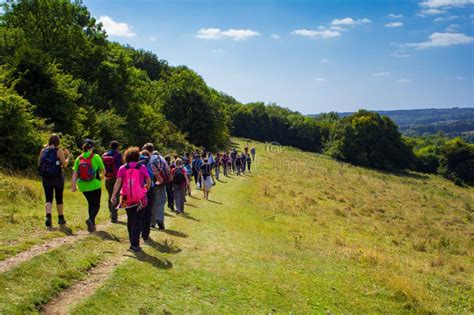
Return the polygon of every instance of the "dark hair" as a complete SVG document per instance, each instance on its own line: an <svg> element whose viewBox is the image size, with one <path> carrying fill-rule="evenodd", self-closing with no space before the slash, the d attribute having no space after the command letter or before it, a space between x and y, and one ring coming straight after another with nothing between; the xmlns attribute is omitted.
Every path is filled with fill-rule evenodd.
<svg viewBox="0 0 474 315"><path fill-rule="evenodd" d="M52 134L49 139L48 141L48 145L55 145L53 146L58 147L60 143L60 140L58 135L54 134Z"/></svg>
<svg viewBox="0 0 474 315"><path fill-rule="evenodd" d="M168 164L171 160L170 156L166 156L165 159L165 160Z"/></svg>
<svg viewBox="0 0 474 315"><path fill-rule="evenodd" d="M150 159L151 158L151 154L150 152L146 150L142 150L140 153L140 155L145 156Z"/></svg>
<svg viewBox="0 0 474 315"><path fill-rule="evenodd" d="M154 151L154 145L152 143L148 143L143 146L143 150L145 150L151 153Z"/></svg>
<svg viewBox="0 0 474 315"><path fill-rule="evenodd" d="M117 150L119 147L119 143L116 141L111 141L110 144L110 149L113 150Z"/></svg>
<svg viewBox="0 0 474 315"><path fill-rule="evenodd" d="M83 141L82 149L83 151L87 151L91 149L94 145L93 141L91 139L87 139Z"/></svg>
<svg viewBox="0 0 474 315"><path fill-rule="evenodd" d="M124 159L126 163L134 162L138 162L139 161L140 153L140 149L137 147L129 147L124 153Z"/></svg>

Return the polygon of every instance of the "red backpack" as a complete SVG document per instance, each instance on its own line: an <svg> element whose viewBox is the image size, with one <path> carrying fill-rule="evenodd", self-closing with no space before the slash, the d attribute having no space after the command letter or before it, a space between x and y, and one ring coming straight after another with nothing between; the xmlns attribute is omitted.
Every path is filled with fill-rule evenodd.
<svg viewBox="0 0 474 315"><path fill-rule="evenodd" d="M84 181L89 181L94 179L95 177L95 171L92 166L92 159L94 155L92 152L88 158L84 158L83 155L80 156L79 161L78 174L80 179Z"/></svg>
<svg viewBox="0 0 474 315"><path fill-rule="evenodd" d="M112 152L108 151L110 152L107 152L102 155L102 159L105 167L105 177L108 179L116 178L117 176L118 170L117 170L115 161L117 156L120 153L116 152Z"/></svg>

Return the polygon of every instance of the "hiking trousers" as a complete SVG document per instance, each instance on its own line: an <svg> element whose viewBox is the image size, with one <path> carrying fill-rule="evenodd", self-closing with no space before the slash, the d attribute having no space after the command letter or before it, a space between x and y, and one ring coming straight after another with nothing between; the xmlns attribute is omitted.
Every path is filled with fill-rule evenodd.
<svg viewBox="0 0 474 315"><path fill-rule="evenodd" d="M173 185L173 190L175 203L177 211L177 212L182 213L184 212L184 202L185 198L186 186L184 185Z"/></svg>
<svg viewBox="0 0 474 315"><path fill-rule="evenodd" d="M127 228L129 236L129 238L131 246L139 246L140 240L140 235L142 228L142 224L144 212L142 208L140 211L137 211L138 207L138 204L137 206L126 208L127 218Z"/></svg>
<svg viewBox="0 0 474 315"><path fill-rule="evenodd" d="M141 226L142 230L141 234L144 239L148 238L150 234L152 219L152 213L154 198L154 188L151 188L147 193L147 206L143 209L142 224Z"/></svg>
<svg viewBox="0 0 474 315"><path fill-rule="evenodd" d="M166 185L161 185L153 187L154 197L152 209L152 215L151 224L152 224L156 222L164 222L164 210L166 202L167 197L166 192Z"/></svg>
<svg viewBox="0 0 474 315"><path fill-rule="evenodd" d="M174 205L173 188L173 184L171 183L166 185L166 191L168 203L168 207L173 210L174 210Z"/></svg>
<svg viewBox="0 0 474 315"><path fill-rule="evenodd" d="M116 178L113 178L109 179L105 179L105 187L108 193L108 207L110 212L110 216L112 220L117 220L117 210L116 208L118 204L118 201L114 204L110 201L113 191L116 181Z"/></svg>
<svg viewBox="0 0 474 315"><path fill-rule="evenodd" d="M91 224L95 225L95 219L99 211L100 207L101 192L101 188L91 191L83 192L83 193L86 198L88 202L88 208L89 220L93 223Z"/></svg>

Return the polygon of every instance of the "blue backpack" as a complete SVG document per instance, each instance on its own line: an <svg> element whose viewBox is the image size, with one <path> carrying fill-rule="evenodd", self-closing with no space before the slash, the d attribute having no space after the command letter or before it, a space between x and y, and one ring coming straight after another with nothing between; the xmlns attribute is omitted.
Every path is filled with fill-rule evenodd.
<svg viewBox="0 0 474 315"><path fill-rule="evenodd" d="M46 148L43 152L40 160L39 167L39 175L43 177L55 177L60 175L60 170L61 172L59 160L57 157L57 148Z"/></svg>

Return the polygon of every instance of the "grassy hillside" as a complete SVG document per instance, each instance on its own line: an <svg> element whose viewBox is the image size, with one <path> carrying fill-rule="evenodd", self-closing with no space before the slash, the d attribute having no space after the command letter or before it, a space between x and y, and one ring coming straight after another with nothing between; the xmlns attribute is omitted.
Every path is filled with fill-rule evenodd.
<svg viewBox="0 0 474 315"><path fill-rule="evenodd" d="M210 202L202 201L200 191L193 191L194 197L188 200L186 216L178 217L169 213L166 232L154 231L142 254L128 253L125 226L114 225L101 232L71 244L60 246L0 274L0 313L36 312L66 288L93 276L93 271L107 263L116 263L98 283L99 288L77 290L78 297L62 309L74 314L243 313L388 313L469 313L474 311L473 289L474 259L474 190L458 187L441 177L416 174L388 174L341 164L321 156L283 147L256 144L258 161L253 164L254 172L246 177L227 177L213 189ZM38 182L3 175L2 180L19 187L20 194L4 188L1 193L1 251L3 259L36 243L46 242L64 232L44 232L40 187ZM85 202L81 195L66 194L68 217L74 231L80 228L85 215ZM103 206L101 216L104 221L107 213ZM12 221L10 210L15 209Z"/></svg>

